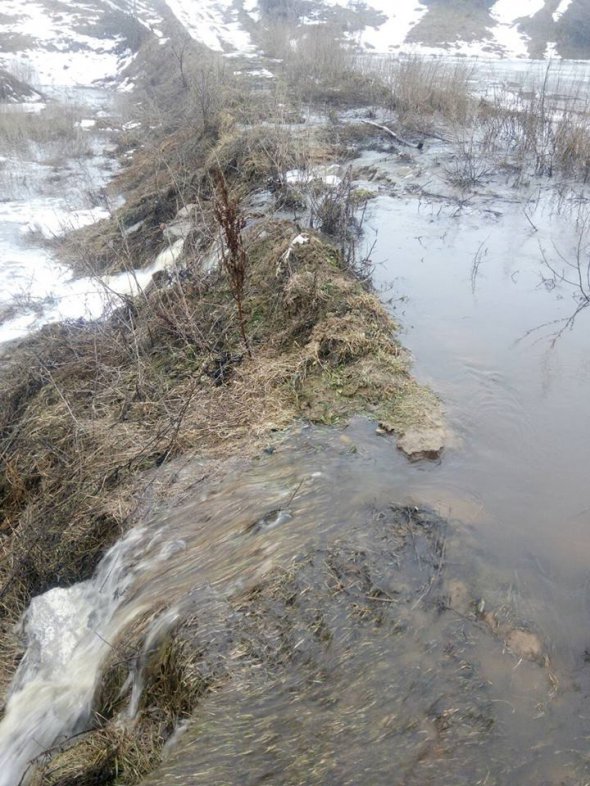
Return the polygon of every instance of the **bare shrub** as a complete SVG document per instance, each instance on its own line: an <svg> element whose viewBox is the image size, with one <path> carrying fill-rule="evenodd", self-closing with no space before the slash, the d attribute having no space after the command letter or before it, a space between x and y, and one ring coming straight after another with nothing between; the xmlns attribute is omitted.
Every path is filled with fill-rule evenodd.
<svg viewBox="0 0 590 786"><path fill-rule="evenodd" d="M566 255L554 244L554 251L556 258L551 258L545 249L541 246L541 252L544 264L549 273L549 277L544 278L544 284L550 283L551 287L562 286L570 289L576 305L569 316L540 325L529 331L526 335L547 328L552 328L551 343L553 347L566 331L571 330L580 314L590 306L590 214L586 209L577 221L575 243L572 255Z"/></svg>
<svg viewBox="0 0 590 786"><path fill-rule="evenodd" d="M81 116L79 108L72 103L51 104L41 112L26 112L17 107L6 105L0 108L0 146L3 150L23 159L42 161L79 157L87 154L90 148L87 134L77 124Z"/></svg>
<svg viewBox="0 0 590 786"><path fill-rule="evenodd" d="M242 238L242 230L244 226L244 220L239 207L239 201L229 193L225 179L220 169L215 169L213 175L216 191L214 203L214 214L222 235L222 248L221 263L228 279L231 291L237 308L240 331L245 350L251 358L252 354L246 332L244 310L244 289L246 280L247 264L247 257Z"/></svg>
<svg viewBox="0 0 590 786"><path fill-rule="evenodd" d="M558 75L552 79L552 67L549 63L540 82L526 80L515 89L498 89L491 98L480 102L476 120L494 140L495 148L506 156L508 164L524 172L531 171L538 175L551 177L559 172L586 180L590 172L590 116L587 98L579 85L565 85L561 88Z"/></svg>
<svg viewBox="0 0 590 786"><path fill-rule="evenodd" d="M374 71L360 67L360 62L350 46L344 41L341 30L333 25L306 25L297 36L289 39L289 44L284 56L286 77L292 90L307 100L319 101L324 103L365 105L376 100L384 100L384 89L381 80Z"/></svg>
<svg viewBox="0 0 590 786"><path fill-rule="evenodd" d="M477 185L494 173L496 167L492 153L489 147L489 137L479 129L459 129L453 145L454 149L453 155L444 167L447 175L452 183L462 188Z"/></svg>

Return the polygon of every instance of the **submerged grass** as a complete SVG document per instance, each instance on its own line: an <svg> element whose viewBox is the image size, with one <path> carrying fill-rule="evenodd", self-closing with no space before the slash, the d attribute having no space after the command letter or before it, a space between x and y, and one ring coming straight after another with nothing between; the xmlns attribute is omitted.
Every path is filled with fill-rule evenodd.
<svg viewBox="0 0 590 786"><path fill-rule="evenodd" d="M248 738L247 745L256 748L258 731L274 717L260 717L255 709L262 685L277 691L277 697L286 689L291 701L304 703L322 682L331 666L337 676L334 658L362 657L362 648L351 647L350 632L379 631L393 645L400 608L423 591L424 576L419 572L400 594L397 583L404 566L419 561L428 581L435 576L443 557L444 530L442 522L431 514L415 509L396 508L369 514L363 532L304 553L284 567L274 569L248 589L229 599L217 591L209 592L154 649L145 663L142 699L133 720L126 716L130 690L129 676L147 626L141 624L127 632L110 659L96 703L96 729L70 741L36 772L35 785L136 784L160 762L164 744L178 727L202 704L204 710L195 729L205 737L197 742L207 750L200 776L211 783L233 782L226 767L239 766L241 742ZM230 719L227 734L218 729L218 744L208 744L216 724L206 707L215 706L219 698L222 707L234 708L239 725L244 721L243 712L251 712L252 733L245 736L229 733ZM339 723L329 704L317 714L331 723ZM364 537L370 532L372 548L367 549ZM322 767L314 753L309 764ZM276 723L285 723L279 714Z"/></svg>

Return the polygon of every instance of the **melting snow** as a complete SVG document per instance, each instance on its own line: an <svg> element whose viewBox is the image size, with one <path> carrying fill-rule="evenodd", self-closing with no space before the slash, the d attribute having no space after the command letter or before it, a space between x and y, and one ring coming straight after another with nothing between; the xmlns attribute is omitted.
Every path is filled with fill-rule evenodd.
<svg viewBox="0 0 590 786"><path fill-rule="evenodd" d="M1 52L0 64L9 70L22 71L31 71L35 82L42 85L57 85L68 86L89 85L97 80L115 76L120 66L120 52L123 39L119 37L104 39L80 33L75 28L76 23L80 24L75 3L71 3L71 10L69 14L61 10L51 10L40 0L27 0L26 4L18 0L2 0L2 14L11 21L3 23L3 27L13 33L33 40L35 45L23 48L21 52ZM88 9L84 9L86 22L96 21L96 15L88 14Z"/></svg>
<svg viewBox="0 0 590 786"><path fill-rule="evenodd" d="M532 17L545 6L545 0L499 0L491 7L491 14L494 19L503 24L512 25L520 18L525 17Z"/></svg>
<svg viewBox="0 0 590 786"><path fill-rule="evenodd" d="M194 39L216 51L223 51L228 48L244 52L252 52L254 47L247 32L241 28L238 19L238 12L234 9L232 0L201 0L197 2L193 0L167 0L168 6Z"/></svg>
<svg viewBox="0 0 590 786"><path fill-rule="evenodd" d="M552 15L553 21L557 22L566 11L571 4L572 0L561 0L557 8Z"/></svg>
<svg viewBox="0 0 590 786"><path fill-rule="evenodd" d="M517 20L524 17L532 17L545 6L545 0L499 0L491 7L491 16L497 23L492 31L496 44L507 54L514 57L528 57L528 45L529 37L519 31Z"/></svg>
<svg viewBox="0 0 590 786"><path fill-rule="evenodd" d="M407 0L403 2L392 3L391 0L369 0L368 5L375 10L381 12L387 19L377 27L366 27L362 32L360 42L364 46L379 52L385 52L392 48L401 46L409 33L428 11L428 7L418 0Z"/></svg>

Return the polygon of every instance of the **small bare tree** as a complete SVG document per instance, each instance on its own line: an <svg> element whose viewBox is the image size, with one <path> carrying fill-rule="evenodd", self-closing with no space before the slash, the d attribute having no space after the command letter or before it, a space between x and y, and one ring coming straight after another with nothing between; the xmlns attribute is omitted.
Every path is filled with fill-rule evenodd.
<svg viewBox="0 0 590 786"><path fill-rule="evenodd" d="M237 307L240 332L246 353L251 359L252 353L246 332L245 320L243 304L244 300L244 292L247 270L247 256L243 245L242 230L244 226L244 219L241 213L238 199L229 193L226 180L221 170L218 166L212 173L215 188L214 211L215 218L221 231L222 251L221 260L223 269L227 276L232 294Z"/></svg>
<svg viewBox="0 0 590 786"><path fill-rule="evenodd" d="M176 40L171 43L171 50L178 64L181 81L183 89L188 89L189 85L185 67L187 54L190 52L191 39L189 35L185 33Z"/></svg>

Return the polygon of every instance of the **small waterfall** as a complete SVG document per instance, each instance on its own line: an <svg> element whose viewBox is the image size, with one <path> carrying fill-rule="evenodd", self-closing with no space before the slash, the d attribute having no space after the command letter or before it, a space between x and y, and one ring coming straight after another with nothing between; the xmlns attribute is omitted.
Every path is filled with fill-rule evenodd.
<svg viewBox="0 0 590 786"><path fill-rule="evenodd" d="M146 562L138 558L146 546L146 530L137 528L131 531L108 551L91 579L66 589L55 588L33 599L20 624L26 645L26 651L13 680L0 730L0 786L15 786L26 779L27 768L36 757L84 728L89 722L93 698L101 672L101 667L118 633L142 609L134 605L124 609L124 601L136 575L147 567ZM159 548L159 559L166 558Z"/></svg>

